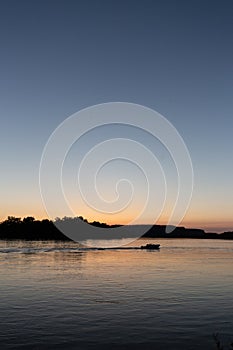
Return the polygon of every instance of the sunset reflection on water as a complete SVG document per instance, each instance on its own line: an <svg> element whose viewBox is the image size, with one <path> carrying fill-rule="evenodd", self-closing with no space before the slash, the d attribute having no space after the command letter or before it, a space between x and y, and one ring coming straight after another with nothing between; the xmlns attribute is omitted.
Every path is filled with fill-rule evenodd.
<svg viewBox="0 0 233 350"><path fill-rule="evenodd" d="M0 288L1 292L0 311L0 339L2 346L6 349L18 346L41 347L48 346L52 347L87 348L98 346L106 348L111 344L117 348L117 346L146 346L150 348L157 346L161 349L178 349L182 346L186 349L195 349L198 343L203 348L213 348L212 332L217 331L227 339L232 336L232 303L229 303L233 290L233 241L159 239L152 242L161 243L161 249L157 251L131 250L84 250L75 242L0 242ZM150 241L149 240L141 240L130 245L139 246Z"/></svg>

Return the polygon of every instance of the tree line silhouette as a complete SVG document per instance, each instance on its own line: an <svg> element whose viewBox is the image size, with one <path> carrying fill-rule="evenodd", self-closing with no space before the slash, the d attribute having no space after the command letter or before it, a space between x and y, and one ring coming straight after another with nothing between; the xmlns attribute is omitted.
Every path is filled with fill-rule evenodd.
<svg viewBox="0 0 233 350"><path fill-rule="evenodd" d="M108 225L105 223L101 223L97 221L89 222L81 216L73 218L69 217L65 217L61 219L57 218L53 221L48 219L38 220L31 216L26 217L22 219L20 217L8 216L7 219L0 223L0 240L16 240L14 239L22 240L54 240L69 241L70 239L63 234L55 225L56 221L62 220L63 222L67 223L72 220L74 221L79 219L85 222L94 226L107 228L120 226L118 225Z"/></svg>
<svg viewBox="0 0 233 350"><path fill-rule="evenodd" d="M56 221L61 220L66 223L77 220L81 220L89 224L97 227L108 228L118 227L122 225L110 225L96 221L89 222L81 216L70 218L72 217L57 218L53 221L48 219L38 220L31 216L26 217L22 219L20 217L8 216L8 218L0 223L0 240L52 240L69 241L70 239L63 234L55 225ZM153 225L144 235L143 237L152 238L188 238L211 239L233 239L233 232L224 232L220 234L214 233L207 233L203 230L199 229L191 229L183 227L175 227L171 233L167 234L165 225Z"/></svg>

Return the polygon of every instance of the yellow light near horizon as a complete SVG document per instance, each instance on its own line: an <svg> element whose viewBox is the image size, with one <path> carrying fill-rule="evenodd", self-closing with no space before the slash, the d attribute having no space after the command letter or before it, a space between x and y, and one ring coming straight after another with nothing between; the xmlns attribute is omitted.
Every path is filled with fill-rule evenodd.
<svg viewBox="0 0 233 350"><path fill-rule="evenodd" d="M221 212L219 211L219 207L213 206L209 206L208 210L204 208L204 204L199 206L196 204L191 206L179 226L202 228L208 231L213 231L220 232L233 230L233 222L230 208ZM125 212L121 212L116 215L107 214L94 212L93 210L84 207L79 209L74 216L82 216L88 220L89 222L94 221L104 222L111 225L116 224L120 224L127 225L134 219L135 213L133 210ZM1 210L0 221L4 221L8 216L23 217L32 216L40 220L49 218L42 204L38 205L39 203L33 202L28 211L28 204L16 206L5 205ZM165 225L167 224L170 212L167 208L156 223L156 224ZM147 218L145 222L139 222L142 224L155 224L153 216Z"/></svg>

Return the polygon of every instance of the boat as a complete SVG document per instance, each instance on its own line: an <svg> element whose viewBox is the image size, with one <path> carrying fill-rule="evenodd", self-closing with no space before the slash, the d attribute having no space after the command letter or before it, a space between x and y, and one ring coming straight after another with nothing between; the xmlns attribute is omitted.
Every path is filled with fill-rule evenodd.
<svg viewBox="0 0 233 350"><path fill-rule="evenodd" d="M139 248L143 249L152 250L159 249L160 248L160 244L146 244L144 247L143 245Z"/></svg>

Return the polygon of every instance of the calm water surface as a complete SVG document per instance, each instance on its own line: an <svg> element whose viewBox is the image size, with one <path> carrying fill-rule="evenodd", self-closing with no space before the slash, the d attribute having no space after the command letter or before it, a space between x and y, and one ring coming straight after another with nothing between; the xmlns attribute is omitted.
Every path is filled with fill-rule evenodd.
<svg viewBox="0 0 233 350"><path fill-rule="evenodd" d="M0 349L109 349L113 348L122 349L217 349L211 334L218 332L223 343L227 344L233 340L233 242L229 241L203 240L157 239L161 246L160 251L120 250L82 250L77 243L0 241ZM133 244L140 245L153 240L145 240Z"/></svg>

